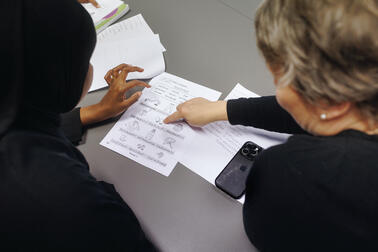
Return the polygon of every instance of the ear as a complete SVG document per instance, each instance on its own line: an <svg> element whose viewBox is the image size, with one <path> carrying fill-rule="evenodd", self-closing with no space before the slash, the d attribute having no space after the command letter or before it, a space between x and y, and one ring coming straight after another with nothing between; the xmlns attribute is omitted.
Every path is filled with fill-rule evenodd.
<svg viewBox="0 0 378 252"><path fill-rule="evenodd" d="M322 104L317 107L316 112L319 116L320 119L321 117L322 116L320 115L325 114L325 118L322 118L322 120L329 120L336 119L342 117L348 113L352 108L352 103L350 102L343 102L341 103L332 105L326 104Z"/></svg>

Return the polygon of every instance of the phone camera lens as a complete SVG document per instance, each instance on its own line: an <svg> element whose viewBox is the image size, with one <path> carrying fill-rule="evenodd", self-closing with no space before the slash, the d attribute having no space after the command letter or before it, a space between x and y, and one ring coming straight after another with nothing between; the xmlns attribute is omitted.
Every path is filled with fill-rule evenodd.
<svg viewBox="0 0 378 252"><path fill-rule="evenodd" d="M249 148L243 148L241 151L242 154L246 156L247 155L249 154L250 150Z"/></svg>
<svg viewBox="0 0 378 252"><path fill-rule="evenodd" d="M256 156L258 153L259 150L256 146L255 148L251 150L251 154L252 156Z"/></svg>

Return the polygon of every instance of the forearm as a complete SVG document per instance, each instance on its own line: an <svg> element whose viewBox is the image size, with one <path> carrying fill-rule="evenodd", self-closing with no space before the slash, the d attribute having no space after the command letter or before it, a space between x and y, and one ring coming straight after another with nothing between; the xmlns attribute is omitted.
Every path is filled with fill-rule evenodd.
<svg viewBox="0 0 378 252"><path fill-rule="evenodd" d="M231 124L235 124L247 126L251 126L271 131L294 134L299 134L306 133L285 110L280 107L276 100L275 96L265 96L267 97L253 98L242 98L234 100L229 100L227 103L227 109L228 119Z"/></svg>
<svg viewBox="0 0 378 252"><path fill-rule="evenodd" d="M107 119L109 119L102 115L105 114L102 112L103 110L100 104L94 104L80 109L80 119L83 126L88 126L92 124L94 124Z"/></svg>

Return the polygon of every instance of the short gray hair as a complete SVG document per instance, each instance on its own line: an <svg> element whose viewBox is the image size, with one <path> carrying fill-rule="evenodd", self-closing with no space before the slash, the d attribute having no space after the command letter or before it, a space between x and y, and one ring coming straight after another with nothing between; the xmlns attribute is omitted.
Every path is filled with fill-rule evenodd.
<svg viewBox="0 0 378 252"><path fill-rule="evenodd" d="M278 66L282 73L280 84L290 85L306 100L311 103L324 100L330 104L336 104L348 101L354 103L366 118L378 122L378 0L265 0L258 9L256 14L255 23L257 42L259 48L268 63L273 69Z"/></svg>

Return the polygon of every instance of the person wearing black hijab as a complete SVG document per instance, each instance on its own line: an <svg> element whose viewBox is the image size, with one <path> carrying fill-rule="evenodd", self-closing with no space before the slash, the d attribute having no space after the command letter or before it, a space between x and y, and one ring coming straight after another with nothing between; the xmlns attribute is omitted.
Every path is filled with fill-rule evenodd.
<svg viewBox="0 0 378 252"><path fill-rule="evenodd" d="M111 185L97 181L90 175L88 165L84 157L63 134L60 127L60 114L70 111L74 108L87 90L91 81L91 69L89 61L96 43L96 37L94 27L90 17L76 0L55 1L47 0L2 0L0 4L2 12L0 51L1 59L2 92L0 94L0 251L70 251L74 250L91 251L154 251L153 246L146 238L134 214ZM119 81L127 76L127 69L123 67L113 72L109 83L125 89L129 84ZM134 82L133 86L143 84Z"/></svg>

